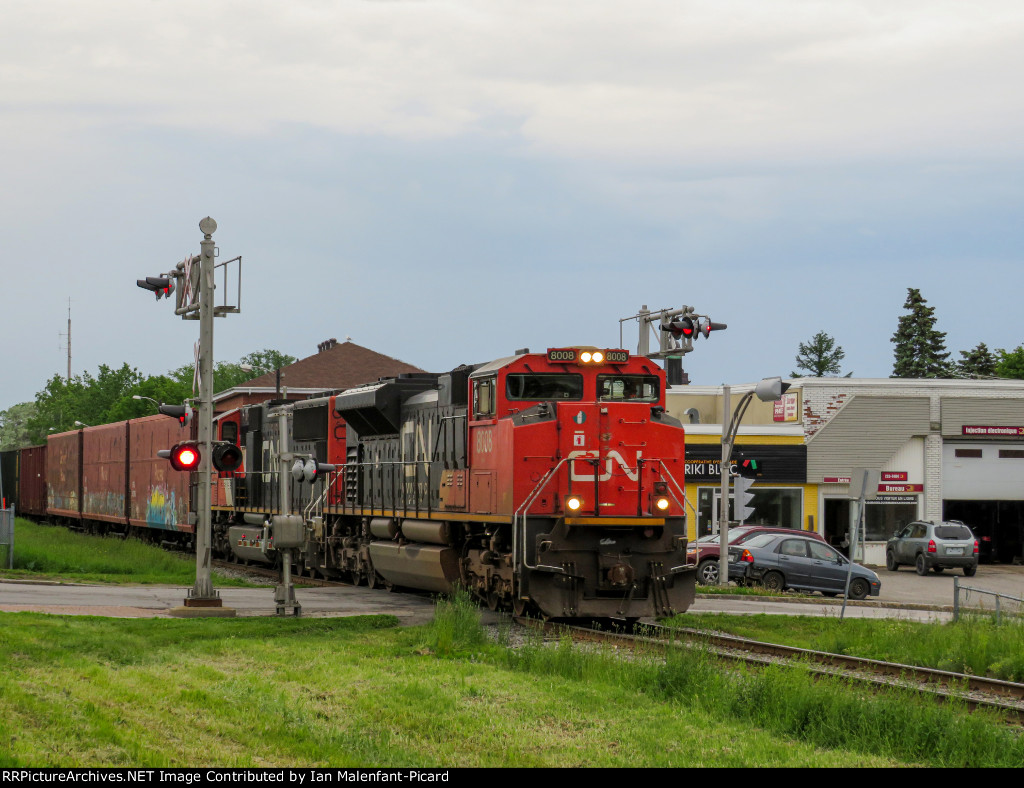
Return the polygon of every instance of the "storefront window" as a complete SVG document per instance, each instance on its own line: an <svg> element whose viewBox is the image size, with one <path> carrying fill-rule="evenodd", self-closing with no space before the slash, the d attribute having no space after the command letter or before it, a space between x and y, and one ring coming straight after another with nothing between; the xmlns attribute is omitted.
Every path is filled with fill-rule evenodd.
<svg viewBox="0 0 1024 788"><path fill-rule="evenodd" d="M789 488L762 488L754 487L750 489L754 494L751 504L755 509L744 523L752 525L767 525L801 529L802 499L802 490ZM697 511L698 515L697 537L713 533L717 530L717 504L720 488L703 487L698 489ZM732 508L732 499L730 496L730 523L735 523Z"/></svg>
<svg viewBox="0 0 1024 788"><path fill-rule="evenodd" d="M875 501L867 501L864 523L865 533L864 537L865 541L886 541L897 531L917 518L918 506L916 502L912 503L903 502L892 503L879 499Z"/></svg>

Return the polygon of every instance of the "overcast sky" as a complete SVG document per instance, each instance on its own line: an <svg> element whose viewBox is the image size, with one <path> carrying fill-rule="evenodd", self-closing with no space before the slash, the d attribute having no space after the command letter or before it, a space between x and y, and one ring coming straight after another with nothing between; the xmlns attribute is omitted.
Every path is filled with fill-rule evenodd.
<svg viewBox="0 0 1024 788"><path fill-rule="evenodd" d="M150 375L190 362L199 327L134 285L199 250L201 217L215 217L221 259L243 255L241 313L216 323L215 358L230 361L265 347L305 358L326 338L352 341L433 371L504 356L519 347L619 346L620 319L651 309L691 306L730 328L697 346L683 363L694 384L739 383L792 372L798 344L824 329L846 350L843 373L887 378L894 362L891 341L909 286L922 290L955 357L983 341L992 349L1024 343L1020 314L1024 197L1024 5L1018 1L580 0L392 1L4 0L0 29L0 327L3 337L0 409L32 398L51 375L65 373L68 298L71 302L73 375L127 362ZM623 346L636 350L637 323L625 323Z"/></svg>

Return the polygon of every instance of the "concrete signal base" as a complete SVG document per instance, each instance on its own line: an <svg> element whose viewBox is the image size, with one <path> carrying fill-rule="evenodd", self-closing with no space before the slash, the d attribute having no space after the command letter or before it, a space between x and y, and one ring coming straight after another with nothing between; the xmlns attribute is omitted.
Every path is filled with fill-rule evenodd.
<svg viewBox="0 0 1024 788"><path fill-rule="evenodd" d="M236 610L222 606L222 601L219 597L211 598L198 598L191 597L184 599L184 605L168 609L169 616L187 618L210 617L236 617Z"/></svg>

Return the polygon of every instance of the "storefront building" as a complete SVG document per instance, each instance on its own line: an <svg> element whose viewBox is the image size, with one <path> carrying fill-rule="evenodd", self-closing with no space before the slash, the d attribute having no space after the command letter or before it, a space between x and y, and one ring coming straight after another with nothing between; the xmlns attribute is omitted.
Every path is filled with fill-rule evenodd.
<svg viewBox="0 0 1024 788"><path fill-rule="evenodd" d="M1021 561L1024 544L1024 381L811 378L791 380L792 386L779 403L751 401L738 434L733 457L757 459L764 469L753 486L755 511L749 520L817 531L843 550L859 507L848 498L850 477L855 468L879 469L881 476L877 497L866 504L864 516L864 561L883 565L885 543L895 530L915 519L958 519L970 526L980 541L983 560ZM692 505L690 536L713 532L718 522L722 387L678 386L669 389L668 411L687 425L687 495ZM752 385L731 386L733 406Z"/></svg>

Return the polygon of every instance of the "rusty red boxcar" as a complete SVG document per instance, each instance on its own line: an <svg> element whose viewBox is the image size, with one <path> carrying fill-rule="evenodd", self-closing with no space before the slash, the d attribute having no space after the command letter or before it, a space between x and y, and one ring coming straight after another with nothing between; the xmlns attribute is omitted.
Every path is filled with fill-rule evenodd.
<svg viewBox="0 0 1024 788"><path fill-rule="evenodd" d="M82 430L81 454L82 458L81 507L82 518L86 520L122 524L127 522L126 502L127 480L127 421L88 427Z"/></svg>
<svg viewBox="0 0 1024 788"><path fill-rule="evenodd" d="M23 448L20 453L18 503L18 513L28 515L41 517L45 516L47 507L47 473L46 469L47 449L46 445Z"/></svg>
<svg viewBox="0 0 1024 788"><path fill-rule="evenodd" d="M47 516L81 519L82 437L80 430L47 436Z"/></svg>
<svg viewBox="0 0 1024 788"><path fill-rule="evenodd" d="M188 431L181 428L176 421L160 415L131 420L128 424L128 461L130 469L128 484L129 524L135 527L194 532L194 525L189 522L190 500L190 474L173 470L167 460L158 457L157 452L189 439Z"/></svg>

